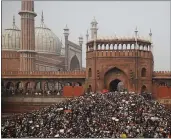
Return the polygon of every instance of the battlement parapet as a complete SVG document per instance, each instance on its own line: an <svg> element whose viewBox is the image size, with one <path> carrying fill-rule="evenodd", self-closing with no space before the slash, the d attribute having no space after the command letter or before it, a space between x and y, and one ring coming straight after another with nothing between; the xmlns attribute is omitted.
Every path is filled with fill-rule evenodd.
<svg viewBox="0 0 171 139"><path fill-rule="evenodd" d="M154 77L159 76L171 76L171 71L154 71L153 74L153 76L156 76Z"/></svg>

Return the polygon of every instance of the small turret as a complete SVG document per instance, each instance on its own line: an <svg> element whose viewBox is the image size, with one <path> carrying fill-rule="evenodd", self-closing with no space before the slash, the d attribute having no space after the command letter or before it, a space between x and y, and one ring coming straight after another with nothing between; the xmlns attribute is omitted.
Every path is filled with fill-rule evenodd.
<svg viewBox="0 0 171 139"><path fill-rule="evenodd" d="M82 51L83 39L82 35L80 35L79 40L79 44L81 48L81 58L80 69L82 69Z"/></svg>
<svg viewBox="0 0 171 139"><path fill-rule="evenodd" d="M68 48L69 50L68 45L68 39L69 33L69 29L66 24L66 27L64 29L65 43L65 71L69 70L68 69L68 61L69 57L68 59L69 52Z"/></svg>
<svg viewBox="0 0 171 139"><path fill-rule="evenodd" d="M98 24L96 20L95 21L95 16L91 23L91 38L92 40L97 39L97 29L98 31L97 24Z"/></svg>
<svg viewBox="0 0 171 139"><path fill-rule="evenodd" d="M152 33L150 28L149 39L150 37L150 42L152 42Z"/></svg>
<svg viewBox="0 0 171 139"><path fill-rule="evenodd" d="M134 33L135 31L135 35L136 47L134 48L138 49L137 39L138 37L138 31L136 26Z"/></svg>
<svg viewBox="0 0 171 139"><path fill-rule="evenodd" d="M64 29L64 36L67 37L69 36L69 29L66 24L66 27Z"/></svg>

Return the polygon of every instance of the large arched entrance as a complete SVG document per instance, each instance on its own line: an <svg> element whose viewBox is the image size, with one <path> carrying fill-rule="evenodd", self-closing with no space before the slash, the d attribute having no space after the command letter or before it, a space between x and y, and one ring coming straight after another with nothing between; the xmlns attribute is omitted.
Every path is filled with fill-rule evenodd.
<svg viewBox="0 0 171 139"><path fill-rule="evenodd" d="M72 57L70 64L70 70L73 70L80 69L80 66L79 61L76 55Z"/></svg>
<svg viewBox="0 0 171 139"><path fill-rule="evenodd" d="M118 83L121 81L118 79L114 79L116 80L111 81L109 85L109 91L113 92L114 91L118 91Z"/></svg>
<svg viewBox="0 0 171 139"><path fill-rule="evenodd" d="M124 89L128 90L128 78L126 74L125 75L124 71L118 68L115 67L110 69L104 74L104 88L108 89L109 90L112 92L113 91L123 91Z"/></svg>
<svg viewBox="0 0 171 139"><path fill-rule="evenodd" d="M124 84L121 80L117 79L113 80L112 80L109 85L109 91L113 92L114 91L123 91L124 89Z"/></svg>

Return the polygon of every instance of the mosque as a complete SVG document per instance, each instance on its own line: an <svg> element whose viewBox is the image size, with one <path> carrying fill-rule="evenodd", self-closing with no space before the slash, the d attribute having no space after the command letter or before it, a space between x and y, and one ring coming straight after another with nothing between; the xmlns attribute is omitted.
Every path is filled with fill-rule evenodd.
<svg viewBox="0 0 171 139"><path fill-rule="evenodd" d="M31 105L34 103L38 103L38 99L28 94L40 94L39 103L50 103L59 96L52 96L51 99L44 97L44 93L49 91L56 92L62 92L60 97L73 97L82 95L86 91L100 92L104 89L111 91L117 91L119 86L129 91L134 91L138 93L147 92L151 92L155 99L166 105L171 105L171 71L154 71L153 45L152 40L152 34L150 30L148 38L140 37L136 28L135 35L130 37L120 37L116 36L110 37L99 37L98 32L97 22L94 17L91 23L91 35L89 40L88 31L86 35L87 40L86 47L86 70L82 66L82 56L83 38L81 35L78 39L78 44L75 43L69 40L69 29L66 25L64 32L65 41L63 45L62 41L53 33L53 31L45 25L43 11L41 17L41 23L39 27L35 27L34 19L37 15L34 11L34 1L29 0L27 1L22 1L21 11L18 13L21 17L21 31L15 23L15 19L13 16L13 23L11 28L6 29L2 35L2 82L1 87L8 92L13 92L21 90L32 99L23 98L21 101L18 97L12 96L8 99L4 97L2 103L6 105L10 103L10 107L16 103L23 106L26 101Z"/></svg>
<svg viewBox="0 0 171 139"><path fill-rule="evenodd" d="M31 34L31 30L25 33L20 30L15 23L15 17L13 17L13 23L11 28L5 29L5 30L2 35L2 71L17 71L21 70L25 71L29 71L30 68L27 68L24 61L21 61L25 59L22 59L20 54L23 53L22 57L25 57L25 54L24 54L22 49L23 45L21 39L25 39L29 34L35 41L35 60L34 58L35 65L34 70L39 71L50 71L77 70L81 70L82 68L82 48L83 38L81 35L78 40L79 44L76 44L68 40L69 32L69 30L67 26L64 28L65 34L65 44L61 43L63 42L53 33L53 31L45 25L44 20L43 11L42 13L40 26L34 28L35 34L35 38L34 38L34 34ZM24 45L29 46L27 47L31 46L34 48L31 41L31 38L29 38L29 41ZM22 29L26 29L26 26L22 26ZM66 57L65 52L68 53L68 57ZM69 45L69 47L65 47L65 45ZM20 69L20 65L22 68L24 69ZM32 48L28 48L26 49L30 49Z"/></svg>

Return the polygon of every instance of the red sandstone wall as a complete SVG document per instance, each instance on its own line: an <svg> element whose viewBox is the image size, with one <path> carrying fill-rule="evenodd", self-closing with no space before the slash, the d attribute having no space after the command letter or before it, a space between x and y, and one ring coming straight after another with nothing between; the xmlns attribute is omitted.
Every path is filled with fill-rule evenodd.
<svg viewBox="0 0 171 139"><path fill-rule="evenodd" d="M154 86L153 89L153 93L154 91L153 96L157 99L167 99L165 98L170 99L171 99L171 87L163 86Z"/></svg>
<svg viewBox="0 0 171 139"><path fill-rule="evenodd" d="M73 91L72 86L65 86L63 89L63 96L66 97L73 97L74 95Z"/></svg>
<svg viewBox="0 0 171 139"><path fill-rule="evenodd" d="M84 89L82 86L74 86L76 87L69 86L65 86L63 89L63 96L66 97L77 97L83 95Z"/></svg>
<svg viewBox="0 0 171 139"><path fill-rule="evenodd" d="M19 70L20 64L19 66L20 62L19 57L19 53L18 53L15 51L2 51L2 57L1 55L2 63L2 72L5 71L19 71Z"/></svg>
<svg viewBox="0 0 171 139"><path fill-rule="evenodd" d="M76 86L73 88L74 92L74 96L79 96L83 95L84 91L84 88L81 86Z"/></svg>
<svg viewBox="0 0 171 139"><path fill-rule="evenodd" d="M51 54L44 54L40 53L36 55L36 63L37 67L39 65L41 65L41 69L42 67L45 71L45 67L54 67L58 66L60 68L64 68L63 64L64 66L64 57Z"/></svg>

